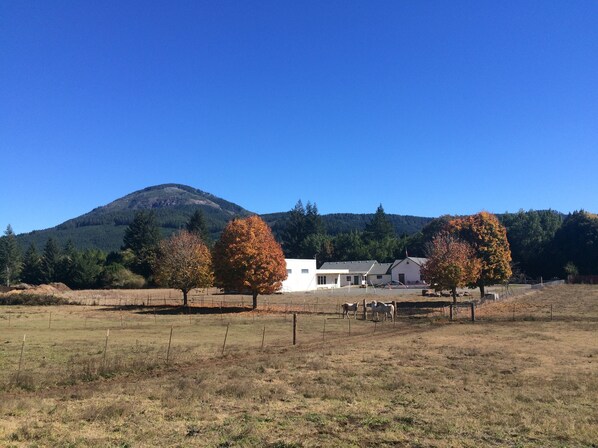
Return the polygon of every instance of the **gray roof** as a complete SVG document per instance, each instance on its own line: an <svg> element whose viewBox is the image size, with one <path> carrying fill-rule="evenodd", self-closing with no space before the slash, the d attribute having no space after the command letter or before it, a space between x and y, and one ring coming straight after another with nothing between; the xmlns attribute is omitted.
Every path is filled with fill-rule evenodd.
<svg viewBox="0 0 598 448"><path fill-rule="evenodd" d="M392 270L395 267L399 264L406 260L408 260L412 261L420 266L421 266L426 263L428 259L427 258L415 257L408 257L404 259L399 259L394 262L390 269Z"/></svg>
<svg viewBox="0 0 598 448"><path fill-rule="evenodd" d="M333 270L344 269L348 269L350 273L368 273L377 262L374 260L369 260L365 261L357 261L335 262L325 262L319 269L329 269Z"/></svg>
<svg viewBox="0 0 598 448"><path fill-rule="evenodd" d="M390 273L390 269L393 264L394 263L378 263L370 270L369 274L372 275L383 275L388 274Z"/></svg>

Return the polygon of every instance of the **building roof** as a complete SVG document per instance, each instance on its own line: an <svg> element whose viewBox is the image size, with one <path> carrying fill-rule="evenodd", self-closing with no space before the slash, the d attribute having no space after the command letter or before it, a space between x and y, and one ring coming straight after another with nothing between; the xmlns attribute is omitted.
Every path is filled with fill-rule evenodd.
<svg viewBox="0 0 598 448"><path fill-rule="evenodd" d="M372 268L378 263L374 260L369 260L365 261L356 261L334 262L327 262L322 265L320 269L327 270L333 270L348 269L349 273L369 273Z"/></svg>
<svg viewBox="0 0 598 448"><path fill-rule="evenodd" d="M394 264L392 263L376 263L373 268L369 271L369 275L382 275L389 274L391 266Z"/></svg>
<svg viewBox="0 0 598 448"><path fill-rule="evenodd" d="M428 259L427 258L415 257L406 257L408 258L396 260L391 267L390 270L394 269L396 266L402 263L407 260L411 261L416 264L420 266L421 266L426 263Z"/></svg>

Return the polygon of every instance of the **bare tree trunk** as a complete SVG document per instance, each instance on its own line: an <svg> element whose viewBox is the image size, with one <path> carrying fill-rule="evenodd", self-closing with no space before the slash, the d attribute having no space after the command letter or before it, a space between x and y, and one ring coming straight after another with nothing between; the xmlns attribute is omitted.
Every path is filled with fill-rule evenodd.
<svg viewBox="0 0 598 448"><path fill-rule="evenodd" d="M252 295L253 299L252 309L254 309L254 311L257 307L257 300L258 292L256 291L252 291Z"/></svg>
<svg viewBox="0 0 598 448"><path fill-rule="evenodd" d="M188 291L186 290L182 290L183 294L183 306L186 307L188 306L188 297L187 299Z"/></svg>
<svg viewBox="0 0 598 448"><path fill-rule="evenodd" d="M480 284L479 286L481 295L481 298L484 298L485 294L485 286L484 284Z"/></svg>
<svg viewBox="0 0 598 448"><path fill-rule="evenodd" d="M455 305L457 301L457 297L456 288L452 288L452 292L453 302Z"/></svg>

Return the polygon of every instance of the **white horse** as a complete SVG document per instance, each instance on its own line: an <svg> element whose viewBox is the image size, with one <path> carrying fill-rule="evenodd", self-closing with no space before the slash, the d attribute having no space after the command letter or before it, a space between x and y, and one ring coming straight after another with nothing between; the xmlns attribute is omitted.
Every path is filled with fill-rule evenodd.
<svg viewBox="0 0 598 448"><path fill-rule="evenodd" d="M349 312L353 312L354 317L356 320L356 316L358 308L358 304L357 302L355 303L346 303L342 304L343 316L343 320L345 317L349 318Z"/></svg>
<svg viewBox="0 0 598 448"><path fill-rule="evenodd" d="M392 322L394 320L395 308L392 303L387 304L382 302L373 301L367 305L371 307L373 319L376 319L379 313L383 314L385 321L389 316Z"/></svg>

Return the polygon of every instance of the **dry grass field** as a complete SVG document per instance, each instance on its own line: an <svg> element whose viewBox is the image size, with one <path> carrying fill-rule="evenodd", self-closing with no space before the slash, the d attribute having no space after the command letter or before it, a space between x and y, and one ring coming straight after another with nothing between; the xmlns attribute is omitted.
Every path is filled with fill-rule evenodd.
<svg viewBox="0 0 598 448"><path fill-rule="evenodd" d="M73 447L186 447L191 446L232 447L255 446L284 447L339 446L478 447L482 446L597 447L598 439L598 286L559 286L478 307L474 324L463 311L452 324L440 312L421 317L403 316L395 323L378 323L343 320L334 315L303 313L298 315L298 345L292 346L292 318L288 313L239 311L221 314L218 304L185 315L170 307L95 306L5 307L0 308L0 447L68 446ZM309 298L319 304L331 298L324 296ZM227 327L228 333L224 355L222 349ZM171 350L167 350L172 328Z"/></svg>

